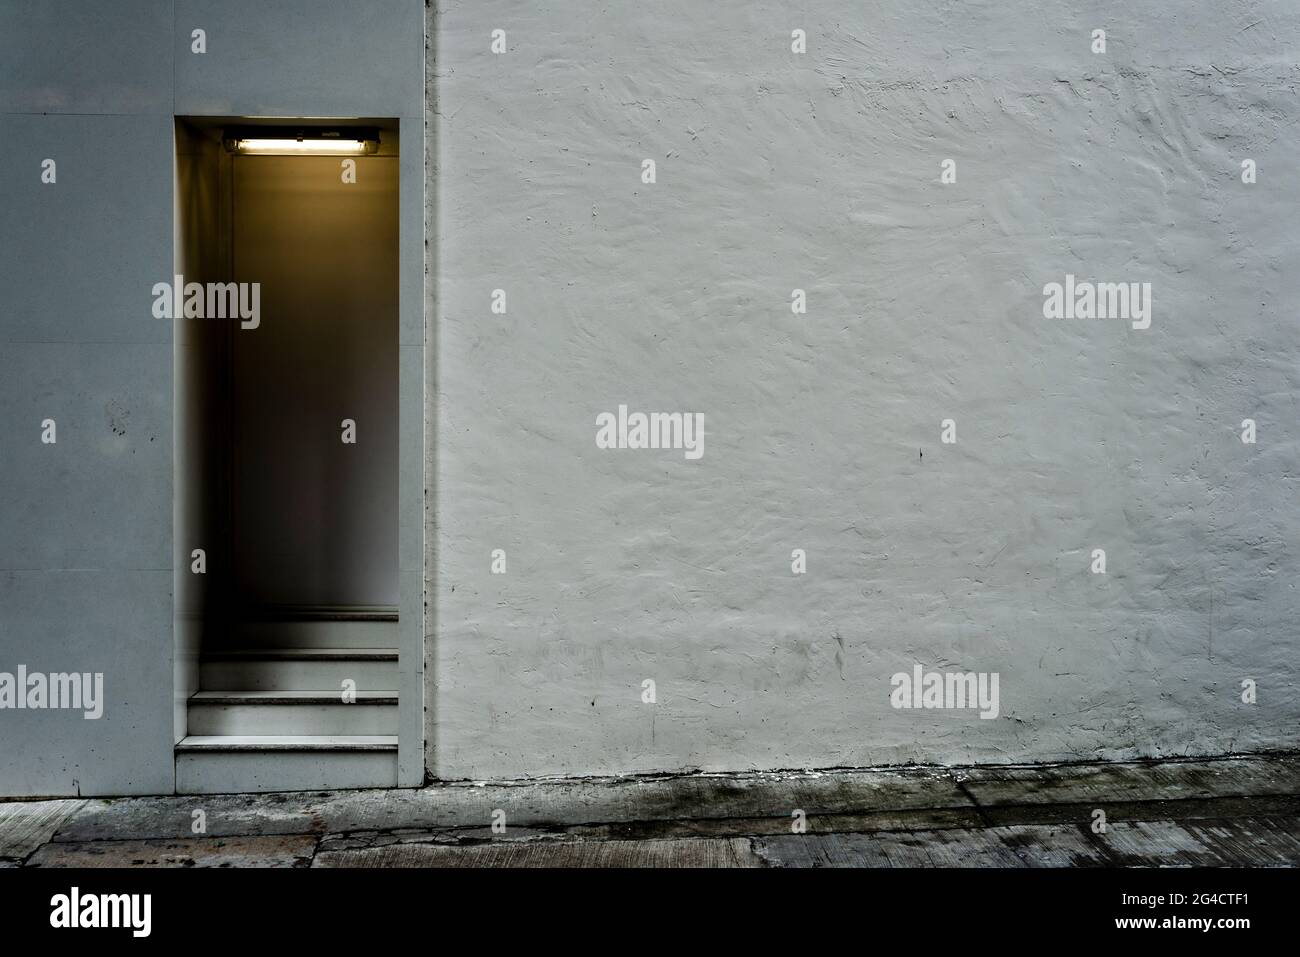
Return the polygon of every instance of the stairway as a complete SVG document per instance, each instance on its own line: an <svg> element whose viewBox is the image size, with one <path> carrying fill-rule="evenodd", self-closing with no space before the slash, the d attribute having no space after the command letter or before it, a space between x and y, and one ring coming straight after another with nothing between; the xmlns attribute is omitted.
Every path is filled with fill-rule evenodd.
<svg viewBox="0 0 1300 957"><path fill-rule="evenodd" d="M176 745L176 785L178 793L252 792L397 786L398 672L396 612L332 611L250 620L237 626L228 645L205 651L200 660L199 690L188 701L188 734ZM344 701L344 682L351 680L356 688L351 701Z"/></svg>

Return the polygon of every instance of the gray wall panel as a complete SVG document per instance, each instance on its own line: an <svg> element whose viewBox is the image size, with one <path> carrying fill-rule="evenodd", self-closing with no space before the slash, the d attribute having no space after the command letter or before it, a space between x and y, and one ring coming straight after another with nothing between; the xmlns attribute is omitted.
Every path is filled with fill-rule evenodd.
<svg viewBox="0 0 1300 957"><path fill-rule="evenodd" d="M417 0L375 3L18 2L0 3L0 130L10 147L0 153L0 386L5 412L0 441L0 672L21 664L55 671L104 665L111 706L98 722L71 721L63 712L0 711L0 793L138 793L173 789L172 742L183 729L183 697L193 679L193 617L208 599L189 590L179 606L172 603L174 576L186 572L187 542L173 543L173 516L194 530L210 520L200 500L172 495L173 403L178 401L184 429L205 420L193 389L173 394L172 324L150 318L151 285L171 276L176 249L172 114L409 117L417 147L403 164L403 201L413 206L403 220L404 339L418 349L422 244L418 226L423 186L418 130L423 104L423 5ZM405 659L411 676L420 675L421 596L403 595ZM420 695L411 694L404 774L408 785L421 778ZM206 59L189 52L191 21L209 31ZM182 369L206 348L201 336L178 343ZM40 446L40 418L58 420L59 444ZM416 449L402 487L421 487L422 452ZM56 185L40 184L42 158L58 162ZM205 462L181 456L182 482ZM419 511L404 519L419 527Z"/></svg>
<svg viewBox="0 0 1300 957"><path fill-rule="evenodd" d="M171 345L12 343L0 346L0 404L6 411L0 430L4 452L0 465L0 568L47 570L82 568L161 570L171 567ZM55 420L57 443L43 445L41 422Z"/></svg>
<svg viewBox="0 0 1300 957"><path fill-rule="evenodd" d="M172 279L172 122L165 116L47 116L0 114L0 132L8 145L0 154L0 180L6 218L0 274L0 341L168 343L172 338L171 322L152 318L152 284ZM42 183L42 163L46 158L55 160L55 183Z"/></svg>
<svg viewBox="0 0 1300 957"><path fill-rule="evenodd" d="M419 0L369 0L363 3L338 0L176 0L176 113L253 116L377 116L418 115L422 95L423 33ZM193 29L206 30L207 53L191 53Z"/></svg>
<svg viewBox="0 0 1300 957"><path fill-rule="evenodd" d="M170 792L173 788L172 743L171 570L0 570L0 671L13 673L21 663L32 671L102 673L104 706L101 718L87 721L79 710L5 710L0 716L3 745L0 749L0 788L9 795L141 794Z"/></svg>
<svg viewBox="0 0 1300 957"><path fill-rule="evenodd" d="M6 0L0 4L0 113L133 114L169 115L172 110L172 0Z"/></svg>

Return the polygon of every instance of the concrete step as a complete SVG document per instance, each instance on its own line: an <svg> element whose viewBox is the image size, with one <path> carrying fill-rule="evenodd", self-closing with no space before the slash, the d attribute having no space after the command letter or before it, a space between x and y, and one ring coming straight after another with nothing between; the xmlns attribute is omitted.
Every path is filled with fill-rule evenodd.
<svg viewBox="0 0 1300 957"><path fill-rule="evenodd" d="M398 619L396 613L341 613L330 615L322 613L310 617L272 618L244 621L232 625L228 643L234 648L335 648L339 649L354 648L381 649L395 647L398 637Z"/></svg>
<svg viewBox="0 0 1300 957"><path fill-rule="evenodd" d="M191 736L283 735L396 735L398 723L397 693L384 691L358 691L354 703L345 703L338 692L300 691L204 691L191 696L188 706L188 731Z"/></svg>
<svg viewBox="0 0 1300 957"><path fill-rule="evenodd" d="M395 787L397 783L397 735L280 735L189 735L176 746L176 784L178 793L189 794Z"/></svg>
<svg viewBox="0 0 1300 957"><path fill-rule="evenodd" d="M200 688L204 691L315 691L341 693L345 679L354 680L357 691L396 691L398 679L398 656L396 648L339 648L317 649L289 648L249 648L211 651L204 654L200 663Z"/></svg>

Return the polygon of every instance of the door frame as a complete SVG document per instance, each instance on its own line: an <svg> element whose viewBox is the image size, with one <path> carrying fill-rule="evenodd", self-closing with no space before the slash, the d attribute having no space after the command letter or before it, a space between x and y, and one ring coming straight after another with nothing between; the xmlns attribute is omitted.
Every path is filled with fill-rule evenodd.
<svg viewBox="0 0 1300 957"><path fill-rule="evenodd" d="M426 266L425 238L428 230L426 203L426 121L423 114L416 116L377 118L313 116L312 121L335 119L349 125L379 126L382 134L395 135L398 145L398 530L398 787L422 787L426 776L425 708L426 560L425 505L426 367L432 369L432 359L425 347L428 340L426 302L432 302ZM173 534L176 564L172 591L174 664L173 703L176 741L184 734L184 705L197 684L197 664L180 600L180 578L189 571L189 544ZM172 117L173 129L178 121L218 124L249 117L186 113ZM182 486L173 455L173 532L183 528L178 491ZM174 210L174 225L179 236L180 211ZM174 391L173 420L178 418ZM179 361L173 348L173 366Z"/></svg>
<svg viewBox="0 0 1300 957"><path fill-rule="evenodd" d="M422 787L426 777L425 704L426 567L426 482L425 467L427 327L427 283L431 281L425 261L428 230L426 202L426 123L423 116L393 118L399 141L399 291L398 486L399 716L398 787Z"/></svg>

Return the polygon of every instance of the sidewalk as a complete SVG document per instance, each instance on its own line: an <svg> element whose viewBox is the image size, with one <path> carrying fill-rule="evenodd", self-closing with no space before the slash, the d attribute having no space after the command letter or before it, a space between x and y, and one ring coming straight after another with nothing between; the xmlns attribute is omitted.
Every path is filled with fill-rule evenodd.
<svg viewBox="0 0 1300 957"><path fill-rule="evenodd" d="M422 789L10 802L0 804L0 867L219 866L331 867L698 866L744 867L869 866L873 867L1300 866L1300 754L1190 761L1011 767L848 770L434 785ZM806 815L807 833L791 832L796 809ZM1105 833L1094 833L1097 809L1105 813ZM493 833L492 821L504 811L505 833Z"/></svg>

